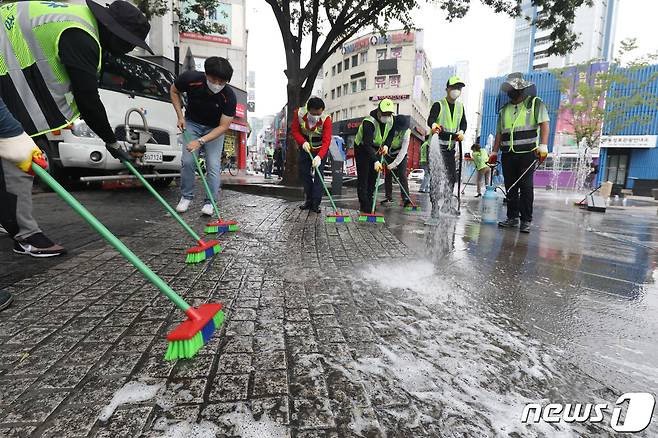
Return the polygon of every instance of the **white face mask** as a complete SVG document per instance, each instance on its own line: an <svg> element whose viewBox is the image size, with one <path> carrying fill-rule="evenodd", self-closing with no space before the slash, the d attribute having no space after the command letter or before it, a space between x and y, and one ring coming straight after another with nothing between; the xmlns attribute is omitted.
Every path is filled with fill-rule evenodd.
<svg viewBox="0 0 658 438"><path fill-rule="evenodd" d="M207 81L207 85L211 92L215 94L219 93L225 86L225 84L215 84L209 81Z"/></svg>
<svg viewBox="0 0 658 438"><path fill-rule="evenodd" d="M450 98L453 100L455 100L459 98L461 94L461 90L450 90L449 93Z"/></svg>
<svg viewBox="0 0 658 438"><path fill-rule="evenodd" d="M313 115L309 113L307 116L307 119L309 123L309 125L314 126L319 121L321 116L319 116Z"/></svg>
<svg viewBox="0 0 658 438"><path fill-rule="evenodd" d="M387 124L390 120L391 116L387 116L382 115L379 119L381 123Z"/></svg>

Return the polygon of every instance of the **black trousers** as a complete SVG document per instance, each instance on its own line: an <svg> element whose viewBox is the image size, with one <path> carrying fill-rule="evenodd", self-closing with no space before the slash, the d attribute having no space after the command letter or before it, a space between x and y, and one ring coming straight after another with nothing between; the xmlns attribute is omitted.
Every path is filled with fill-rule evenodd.
<svg viewBox="0 0 658 438"><path fill-rule="evenodd" d="M533 190L534 186L533 182L534 168L528 171L514 187L510 191L509 187L517 181L521 176L535 161L536 157L534 153L516 153L508 152L502 154L502 169L504 178L504 182L507 193L507 219L513 219L518 218L520 214L521 221L528 222L532 221L534 194Z"/></svg>
<svg viewBox="0 0 658 438"><path fill-rule="evenodd" d="M321 165L313 173L311 168L312 164L312 160L305 151L301 150L299 154L298 166L299 176L304 189L306 203L315 207L320 205L324 190L321 179L318 173L322 171L326 163L327 157L326 157L321 161Z"/></svg>
<svg viewBox="0 0 658 438"><path fill-rule="evenodd" d="M371 159L367 152L363 148L367 146L357 146L355 149L355 157L357 169L357 189L360 208L361 212L368 213L372 213L372 205L376 181L377 179L377 173L374 169L374 165L375 161Z"/></svg>
<svg viewBox="0 0 658 438"><path fill-rule="evenodd" d="M409 201L408 197L403 193L409 193L408 183L407 176L407 158L406 156L393 171L386 169L385 184L385 190L386 198L392 199L393 177L392 173L394 172L398 179L400 184L405 191L401 190L401 197L404 203L405 202ZM390 164L395 158L393 157L388 157L387 160Z"/></svg>

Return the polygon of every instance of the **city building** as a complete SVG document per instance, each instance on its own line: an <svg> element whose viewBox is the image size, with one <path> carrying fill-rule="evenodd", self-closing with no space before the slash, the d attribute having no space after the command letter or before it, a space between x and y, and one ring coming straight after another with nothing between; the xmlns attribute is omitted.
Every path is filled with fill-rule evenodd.
<svg viewBox="0 0 658 438"><path fill-rule="evenodd" d="M432 69L431 92L431 99L433 103L445 97L446 93L445 91L447 82L449 78L456 75L460 77L463 82L467 85L462 91L462 95L459 99L463 102L468 103L469 87L469 73L469 65L468 61L457 61L454 65L435 68Z"/></svg>
<svg viewBox="0 0 658 438"><path fill-rule="evenodd" d="M613 55L613 46L617 12L619 0L593 0L592 6L584 5L578 8L572 30L579 35L581 46L577 48L571 53L564 56L548 55L548 50L552 43L550 39L551 29L538 29L531 22L543 13L537 6L532 6L532 0L523 0L521 4L522 13L520 17L516 18L512 60L512 70L523 72L550 69L579 64L594 60L610 61Z"/></svg>
<svg viewBox="0 0 658 438"><path fill-rule="evenodd" d="M249 71L248 74L247 83L248 105L248 112L255 112L256 108L255 104L256 96L256 71Z"/></svg>
<svg viewBox="0 0 658 438"><path fill-rule="evenodd" d="M426 131L426 122L431 104L431 65L423 49L423 31L418 30L407 33L403 30L393 30L384 35L376 33L361 36L345 43L341 48L330 56L323 66L322 96L326 104L326 112L331 116L334 123L333 133L340 136L344 139L348 157L351 157L354 138L362 120L373 110L382 99L389 98L395 102L399 114L409 115L411 119L412 139L409 150L409 167L418 167L419 148Z"/></svg>

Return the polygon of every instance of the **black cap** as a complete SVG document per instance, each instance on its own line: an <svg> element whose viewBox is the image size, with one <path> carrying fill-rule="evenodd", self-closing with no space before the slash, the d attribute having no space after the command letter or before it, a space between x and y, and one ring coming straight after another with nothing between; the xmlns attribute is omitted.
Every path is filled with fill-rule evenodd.
<svg viewBox="0 0 658 438"><path fill-rule="evenodd" d="M91 0L86 0L87 5L97 20L104 25L107 30L123 40L137 47L141 47L153 54L155 54L145 41L150 29L150 25L145 15L139 9L129 2L121 0L117 0L105 7Z"/></svg>

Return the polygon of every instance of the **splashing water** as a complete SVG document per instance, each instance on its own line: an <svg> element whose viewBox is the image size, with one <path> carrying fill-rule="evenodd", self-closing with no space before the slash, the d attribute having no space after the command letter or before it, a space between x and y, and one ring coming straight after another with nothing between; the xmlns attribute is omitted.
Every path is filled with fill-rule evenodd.
<svg viewBox="0 0 658 438"><path fill-rule="evenodd" d="M439 212L446 213L450 211L451 207L454 208L453 203L454 196L449 185L449 180L438 140L438 135L433 135L430 145L429 152L429 160L431 180L430 191L430 197L432 201L432 218L438 218Z"/></svg>

